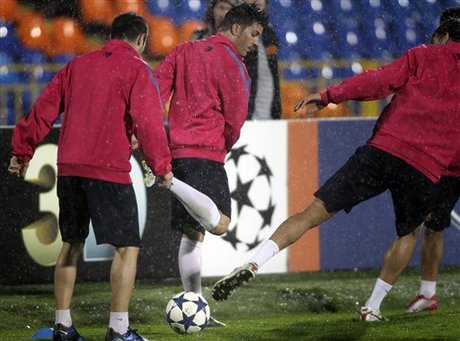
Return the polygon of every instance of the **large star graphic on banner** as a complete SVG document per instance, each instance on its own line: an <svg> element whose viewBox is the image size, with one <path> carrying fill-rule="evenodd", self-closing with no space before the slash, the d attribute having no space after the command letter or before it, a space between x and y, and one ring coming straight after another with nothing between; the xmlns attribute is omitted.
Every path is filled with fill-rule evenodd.
<svg viewBox="0 0 460 341"><path fill-rule="evenodd" d="M249 197L249 191L252 184L253 180L249 181L245 183L242 183L240 178L241 177L237 176L237 184L235 190L231 192L231 198L233 198L237 203L237 214L239 215L243 206L245 205L249 206L253 206L251 201Z"/></svg>
<svg viewBox="0 0 460 341"><path fill-rule="evenodd" d="M268 225L269 226L271 226L272 219L275 207L272 202L272 198L270 198L270 200L268 208L264 210L259 210L259 214L260 214L263 220L261 228Z"/></svg>
<svg viewBox="0 0 460 341"><path fill-rule="evenodd" d="M266 176L268 181L270 182L270 177L273 176L273 175L269 167L265 158L266 157L261 158L257 156L254 157L258 160L258 161L260 165L260 169L258 175Z"/></svg>
<svg viewBox="0 0 460 341"><path fill-rule="evenodd" d="M244 149L248 146L246 145L243 146L238 148L236 148L232 149L228 158L227 161L234 160L235 165L237 166L238 164L239 158L244 155L249 155L249 153Z"/></svg>

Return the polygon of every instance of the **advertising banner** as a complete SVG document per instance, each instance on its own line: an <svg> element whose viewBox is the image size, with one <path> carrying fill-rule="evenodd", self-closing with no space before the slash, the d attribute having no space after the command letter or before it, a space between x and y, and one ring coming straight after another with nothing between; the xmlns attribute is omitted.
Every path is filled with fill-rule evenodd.
<svg viewBox="0 0 460 341"><path fill-rule="evenodd" d="M359 119L332 120L250 121L244 125L240 139L227 156L226 165L232 200L232 221L228 232L220 238L207 233L203 245L202 260L204 276L221 276L249 260L261 245L287 217L307 207L318 187L340 168L359 146L371 136L374 120ZM2 233L0 240L0 285L38 283L51 283L53 276L53 266L61 246L58 224L58 202L56 194L56 157L59 129L55 128L37 149L25 179L17 178L7 173L10 156L11 128L3 127L0 131L0 229ZM395 236L393 207L389 193L385 193L357 206L348 214L341 212L321 226L310 231L298 241L272 259L261 269L263 273L274 273L362 268L379 268L386 250ZM155 280L178 276L177 254L181 235L170 227L170 194L168 190L144 187L141 165L142 155L136 151L131 159L133 183L137 199L142 245L138 265L138 278ZM105 245L97 246L92 232L87 240L78 273L78 280L98 281L108 279L113 248ZM460 205L458 202L452 214L452 227L446 230L443 264L460 264ZM418 266L420 259L419 245L410 264Z"/></svg>

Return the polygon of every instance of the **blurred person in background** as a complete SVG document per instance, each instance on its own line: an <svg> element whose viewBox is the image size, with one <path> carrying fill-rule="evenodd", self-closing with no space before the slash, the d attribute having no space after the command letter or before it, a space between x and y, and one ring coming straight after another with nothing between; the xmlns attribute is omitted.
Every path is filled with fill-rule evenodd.
<svg viewBox="0 0 460 341"><path fill-rule="evenodd" d="M209 0L205 13L204 19L205 27L201 29L195 31L192 36L192 40L201 39L207 38L208 36L216 34L218 31L219 27L223 21L226 14L230 9L243 3L243 0Z"/></svg>
<svg viewBox="0 0 460 341"><path fill-rule="evenodd" d="M264 12L254 5L242 4L229 10L220 26L219 32L205 39L197 40L180 45L168 55L155 71L163 101L167 102L172 95L168 118L170 148L173 159L173 170L176 177L207 196L216 204L222 214L219 224L211 230L207 229L190 215L176 198L172 198L172 228L182 233L178 257L180 275L185 291L202 292L201 279L201 263L202 245L206 231L220 236L227 231L231 217L231 199L227 175L224 167L225 157L239 138L241 129L247 117L250 86L250 81L243 60L247 53L256 48L267 20ZM211 316L208 326L226 326Z"/></svg>
<svg viewBox="0 0 460 341"><path fill-rule="evenodd" d="M460 196L460 156L460 152L458 152L453 162L445 171L439 185L440 191L435 200L433 208L429 217L424 224L425 229L421 252L421 278L419 291L415 298L410 302L406 308L407 313L413 313L423 311L432 311L438 309L438 302L436 292L436 287L439 269L443 254L443 231L451 225L451 213ZM440 25L433 34L431 42L437 44L444 44L449 40L448 25L451 25L452 20L456 20L460 21L460 8L450 8L442 12L440 19Z"/></svg>
<svg viewBox="0 0 460 341"><path fill-rule="evenodd" d="M148 26L143 18L133 13L125 13L115 18L112 24L111 38L102 49L79 56L68 63L52 80L43 91L26 117L16 124L12 139L12 155L8 171L17 176L24 176L37 146L50 132L56 119L61 115L62 121L58 145L57 168L57 193L59 201L59 227L63 244L57 259L54 274L54 290L56 307L53 340L84 341L72 323L70 308L77 275L77 267L89 230L90 219L94 229L97 244L109 244L115 246L115 250L110 273L111 296L110 319L105 341L139 341L147 340L129 326L128 310L136 275L137 260L141 244L136 199L130 175L133 133L135 134L148 163L158 177L159 186L169 187L173 176L171 170L171 156L163 123L163 110L159 90L150 67L139 55L145 50L148 33Z"/></svg>
<svg viewBox="0 0 460 341"><path fill-rule="evenodd" d="M278 66L278 59L279 41L273 27L270 23L264 30L259 40L259 44L257 49L248 53L245 58L245 62L251 81L251 93L249 102L248 119L256 120L279 119L281 116L281 107L280 84ZM246 3L254 3L263 11L268 14L268 0L245 0Z"/></svg>

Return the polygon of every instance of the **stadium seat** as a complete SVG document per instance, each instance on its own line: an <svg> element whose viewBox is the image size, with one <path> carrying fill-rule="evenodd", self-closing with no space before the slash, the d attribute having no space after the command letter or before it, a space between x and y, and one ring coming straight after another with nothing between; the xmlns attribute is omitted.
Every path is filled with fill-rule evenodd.
<svg viewBox="0 0 460 341"><path fill-rule="evenodd" d="M13 68L14 60L13 56L6 52L2 51L0 51L0 84L14 84L18 82L19 80L19 74Z"/></svg>
<svg viewBox="0 0 460 341"><path fill-rule="evenodd" d="M129 12L133 12L145 17L148 13L143 0L114 0L115 8L115 16L122 13Z"/></svg>
<svg viewBox="0 0 460 341"><path fill-rule="evenodd" d="M390 39L391 35L390 28L392 19L385 6L383 6L381 1L365 0L360 5L360 16L367 19L361 21L361 40L360 49L362 57L377 59L390 57L391 43Z"/></svg>
<svg viewBox="0 0 460 341"><path fill-rule="evenodd" d="M17 1L15 0L1 0L0 11L0 18L1 20L10 21L15 21L18 10Z"/></svg>
<svg viewBox="0 0 460 341"><path fill-rule="evenodd" d="M44 49L48 48L50 41L50 37L43 18L40 14L34 13L29 13L21 15L18 25L17 33L20 39L25 48L32 49Z"/></svg>
<svg viewBox="0 0 460 341"><path fill-rule="evenodd" d="M94 24L98 24L109 25L112 23L114 16L113 10L111 4L109 0L80 0L80 11L82 19L85 23Z"/></svg>
<svg viewBox="0 0 460 341"><path fill-rule="evenodd" d="M179 2L176 6L177 16L177 20L179 23L185 21L191 21L189 20L199 21L203 19L207 4L207 2L203 0L184 0ZM173 19L176 23L177 24L176 20Z"/></svg>
<svg viewBox="0 0 460 341"><path fill-rule="evenodd" d="M66 17L58 17L53 20L51 24L51 36L52 46L49 47L47 51L50 56L53 56L61 54L75 54L80 52L84 41L84 37L81 28L77 22L70 18Z"/></svg>
<svg viewBox="0 0 460 341"><path fill-rule="evenodd" d="M148 10L152 16L161 16L170 17L176 24L180 22L179 17L175 0L145 0Z"/></svg>
<svg viewBox="0 0 460 341"><path fill-rule="evenodd" d="M178 42L178 35L175 26L170 18L157 16L147 19L150 27L150 33L148 39L148 45L151 53L157 57L163 57L169 53L173 49L177 46Z"/></svg>
<svg viewBox="0 0 460 341"><path fill-rule="evenodd" d="M178 33L179 41L181 42L185 42L190 40L192 35L196 30L201 29L204 27L204 23L200 21L190 20L186 20L179 25L177 29Z"/></svg>
<svg viewBox="0 0 460 341"><path fill-rule="evenodd" d="M328 30L328 26L322 21L320 17L313 15L311 20L305 21L303 22L301 27L299 30L300 34L299 41L299 50L302 56L305 58L313 60L330 59L331 57L331 51L332 41Z"/></svg>
<svg viewBox="0 0 460 341"><path fill-rule="evenodd" d="M0 41L1 51L9 53L13 55L20 55L22 49L22 45L19 41L14 27L12 23L6 22L0 20Z"/></svg>
<svg viewBox="0 0 460 341"><path fill-rule="evenodd" d="M416 21L419 40L416 45L424 43L429 44L431 41L431 37L433 33L439 24L439 18L443 10L439 1L433 1L422 0L414 2L414 6L417 16ZM457 6L460 6L460 2Z"/></svg>
<svg viewBox="0 0 460 341"><path fill-rule="evenodd" d="M279 53L278 55L280 60L286 60L284 61L299 59L301 58L301 51L300 46L302 37L301 36L301 31L297 27L294 21L286 21L277 28L277 34L279 39L280 45Z"/></svg>
<svg viewBox="0 0 460 341"><path fill-rule="evenodd" d="M52 62L56 64L65 64L69 62L74 58L75 58L75 54L60 54L53 56L51 59Z"/></svg>

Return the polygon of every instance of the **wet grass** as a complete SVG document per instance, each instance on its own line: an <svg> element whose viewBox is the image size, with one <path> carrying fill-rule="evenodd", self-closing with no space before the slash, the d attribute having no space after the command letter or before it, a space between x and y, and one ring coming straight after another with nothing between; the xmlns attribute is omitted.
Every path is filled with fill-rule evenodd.
<svg viewBox="0 0 460 341"><path fill-rule="evenodd" d="M366 300L374 284L377 272L373 271L309 273L282 275L259 275L255 281L236 292L228 301L214 302L210 297L210 288L216 278L204 279L204 295L210 303L213 316L227 323L228 327L209 329L195 335L182 336L174 333L164 321L163 313L167 301L176 293L182 291L178 279L160 283L138 282L133 296L130 314L131 324L151 340L177 340L185 338L189 340L379 340L459 340L458 323L460 316L460 267L442 269L438 287L440 308L437 312L408 315L404 313L404 307L415 295L418 288L419 276L415 270L406 271L383 303L381 312L391 320L385 323L362 323L358 321L356 311ZM0 287L0 340L29 340L35 330L52 325L54 321L53 289L51 285ZM105 283L78 283L72 313L74 322L80 331L89 341L103 340L108 319L109 301L109 285Z"/></svg>

